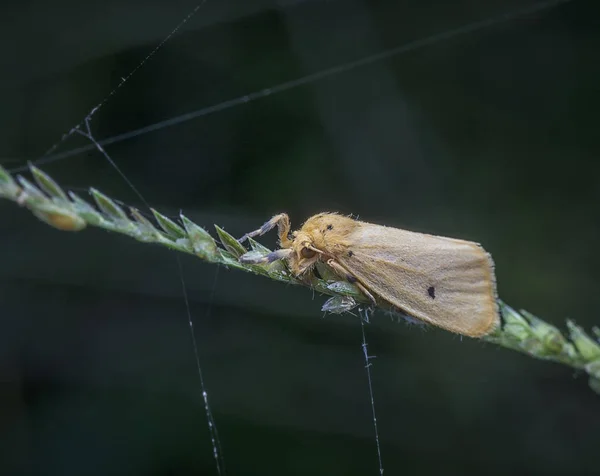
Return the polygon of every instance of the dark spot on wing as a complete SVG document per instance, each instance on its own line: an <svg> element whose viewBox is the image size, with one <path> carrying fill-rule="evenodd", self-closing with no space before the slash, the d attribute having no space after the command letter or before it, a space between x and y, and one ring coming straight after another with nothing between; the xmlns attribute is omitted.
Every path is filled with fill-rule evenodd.
<svg viewBox="0 0 600 476"><path fill-rule="evenodd" d="M332 224L328 224L326 228L328 229L326 230L331 230L333 229L333 225Z"/></svg>
<svg viewBox="0 0 600 476"><path fill-rule="evenodd" d="M354 255L353 251L349 250L351 251L348 251L348 257L352 257Z"/></svg>
<svg viewBox="0 0 600 476"><path fill-rule="evenodd" d="M349 282L353 284L357 282L357 278L352 275L347 275L347 277L346 277L348 281Z"/></svg>
<svg viewBox="0 0 600 476"><path fill-rule="evenodd" d="M435 299L435 287L431 286L430 286L427 291L429 296L433 299Z"/></svg>

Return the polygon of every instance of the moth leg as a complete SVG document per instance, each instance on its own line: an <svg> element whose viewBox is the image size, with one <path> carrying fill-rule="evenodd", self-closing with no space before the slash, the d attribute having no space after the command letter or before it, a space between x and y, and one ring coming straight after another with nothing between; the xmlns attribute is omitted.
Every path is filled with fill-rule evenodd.
<svg viewBox="0 0 600 476"><path fill-rule="evenodd" d="M258 229L251 232L247 233L237 241L241 243L247 239L257 236L261 236L273 229L276 225L278 228L278 234L280 243L283 248L287 248L291 247L292 241L288 236L291 228L289 217L285 212L272 217L270 220L265 223Z"/></svg>
<svg viewBox="0 0 600 476"><path fill-rule="evenodd" d="M376 305L376 301L372 294L358 281L356 277L349 272L346 268L336 261L332 259L327 260L327 265L334 269L340 276L344 278L349 282L353 284L359 288L362 293Z"/></svg>
<svg viewBox="0 0 600 476"><path fill-rule="evenodd" d="M246 264L260 264L271 263L275 261L287 258L293 252L292 249L279 249L265 255L254 255L253 252L247 253L239 258L239 262Z"/></svg>

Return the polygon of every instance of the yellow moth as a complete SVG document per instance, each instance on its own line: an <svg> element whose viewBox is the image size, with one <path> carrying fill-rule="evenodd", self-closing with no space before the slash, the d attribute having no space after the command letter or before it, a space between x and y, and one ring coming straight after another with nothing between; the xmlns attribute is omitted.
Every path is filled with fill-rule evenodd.
<svg viewBox="0 0 600 476"><path fill-rule="evenodd" d="M243 262L255 264L284 259L295 276L299 278L313 268L317 261L323 262L341 277L356 285L375 304L388 305L425 322L462 335L480 337L492 332L500 323L493 261L490 255L477 243L461 240L419 233L363 222L333 213L320 213L309 218L299 230L290 234L290 222L287 214L277 214L259 229L245 235L240 240L263 234L278 226L279 241L281 248L265 256L245 255L240 258Z"/></svg>

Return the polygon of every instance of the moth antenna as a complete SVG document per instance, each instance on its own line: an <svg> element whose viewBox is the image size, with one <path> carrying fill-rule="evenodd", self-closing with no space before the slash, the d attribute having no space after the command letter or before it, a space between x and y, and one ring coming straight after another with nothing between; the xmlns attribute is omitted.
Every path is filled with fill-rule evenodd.
<svg viewBox="0 0 600 476"><path fill-rule="evenodd" d="M317 253L321 254L325 253L323 251L308 244L309 245L304 245L304 247L311 250L316 252Z"/></svg>

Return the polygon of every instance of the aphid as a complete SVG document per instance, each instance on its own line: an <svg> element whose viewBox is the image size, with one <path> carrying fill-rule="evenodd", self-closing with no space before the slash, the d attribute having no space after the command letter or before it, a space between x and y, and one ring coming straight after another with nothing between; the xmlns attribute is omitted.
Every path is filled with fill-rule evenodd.
<svg viewBox="0 0 600 476"><path fill-rule="evenodd" d="M477 243L414 232L363 222L333 213L320 213L309 218L299 230L290 234L290 222L286 213L275 215L259 229L245 235L239 241L265 233L278 226L279 241L281 248L265 256L243 255L241 261L255 265L285 258L293 275L300 277L311 269L317 261L323 262L344 279L354 284L375 304L386 304L428 323L462 335L480 337L492 332L500 323L493 261L490 255Z"/></svg>

